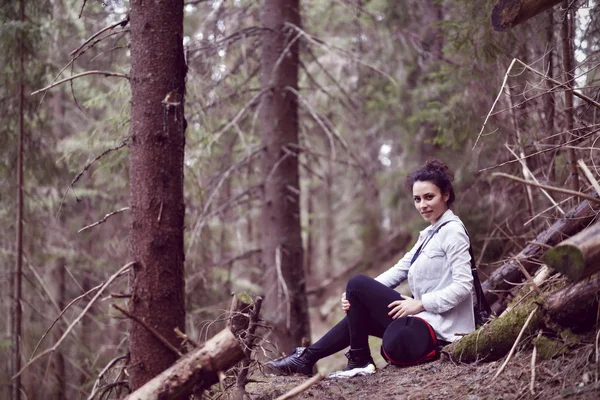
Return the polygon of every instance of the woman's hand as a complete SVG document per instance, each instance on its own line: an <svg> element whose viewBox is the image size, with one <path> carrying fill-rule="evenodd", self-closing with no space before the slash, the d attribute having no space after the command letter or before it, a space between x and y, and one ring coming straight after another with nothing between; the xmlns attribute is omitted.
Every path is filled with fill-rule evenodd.
<svg viewBox="0 0 600 400"><path fill-rule="evenodd" d="M350 308L350 303L346 298L346 293L344 292L341 299L342 307L343 311L347 313Z"/></svg>
<svg viewBox="0 0 600 400"><path fill-rule="evenodd" d="M421 300L416 300L410 297L401 296L403 300L399 300L392 302L387 307L393 309L387 314L393 318L391 319L396 319L400 317L404 317L416 314L424 310Z"/></svg>

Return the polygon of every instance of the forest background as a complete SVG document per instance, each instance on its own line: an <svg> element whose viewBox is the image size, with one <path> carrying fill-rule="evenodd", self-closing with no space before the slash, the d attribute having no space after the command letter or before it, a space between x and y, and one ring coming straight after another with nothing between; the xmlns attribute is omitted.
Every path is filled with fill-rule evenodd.
<svg viewBox="0 0 600 400"><path fill-rule="evenodd" d="M600 16L594 0L565 2L506 32L494 32L489 23L493 1L302 0L299 5L302 22L288 28L288 47L299 49L297 88L292 91L298 105L298 138L287 157L297 160L299 185L293 191L298 206L301 246L295 257L305 277L300 286L306 299L313 337L339 319L338 301L347 277L357 272L373 275L393 264L424 226L404 185L405 175L430 157L439 157L456 172L456 211L468 227L483 276L562 214L542 192L491 175L499 171L556 186L586 190L590 183L571 169L573 156L583 160L596 177L597 109L577 99L569 105L564 88L517 64L505 77L513 57L555 80L572 83L580 93L597 100L600 39ZM23 125L22 319L21 348L24 365L58 314L77 297L42 344L42 350L56 342L87 305L91 296L78 297L105 281L130 260L130 110L130 30L127 21L129 1L24 1L24 18L20 18L19 2L5 0L0 7L0 154L0 294L0 360L9 360L13 354L15 265L19 250L18 238L19 82L24 88ZM265 88L261 81L265 28L261 23L261 2L242 0L185 0L183 42L186 65L184 186L185 332L197 341L204 341L224 326L219 318L228 307L232 292L273 293L278 268L287 270L287 257L264 260L265 222L263 212L266 184L272 177L260 160L264 137ZM97 376L110 360L127 355L128 319L110 304L126 307L129 283L121 277L83 317L56 353L28 367L20 376L27 398L76 398L89 395ZM9 398L11 364L0 364L0 398ZM267 307L266 321L292 315L284 300ZM88 71L111 72L84 76L35 95L30 94L60 79ZM270 339L285 352L303 335ZM169 105L178 103L165 98L164 123L171 121ZM111 24L114 28L86 43L87 39ZM554 202L570 202L568 195L552 194ZM484 129L482 126L500 90L501 94ZM287 54L277 54L275 65L286 63ZM274 345L264 345L275 356Z"/></svg>

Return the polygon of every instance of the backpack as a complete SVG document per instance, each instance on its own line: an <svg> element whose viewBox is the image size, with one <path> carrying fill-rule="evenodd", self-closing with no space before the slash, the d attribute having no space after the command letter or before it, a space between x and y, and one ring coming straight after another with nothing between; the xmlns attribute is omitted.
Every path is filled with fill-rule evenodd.
<svg viewBox="0 0 600 400"><path fill-rule="evenodd" d="M491 309L484 295L477 269L472 248L470 237L464 224L461 224L465 230L465 232L469 238L469 253L471 257L471 270L473 278L473 286L475 297L473 306L474 310L475 326L478 327L489 321L492 315ZM440 229L451 221L448 221L443 223L433 232L429 235L417 250L413 256L410 264L412 265L419 255L422 250L429 241Z"/></svg>

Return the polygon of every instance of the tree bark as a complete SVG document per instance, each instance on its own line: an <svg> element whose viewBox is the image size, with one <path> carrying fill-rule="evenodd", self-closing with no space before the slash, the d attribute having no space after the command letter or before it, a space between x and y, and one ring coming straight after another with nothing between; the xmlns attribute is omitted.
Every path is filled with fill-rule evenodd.
<svg viewBox="0 0 600 400"><path fill-rule="evenodd" d="M264 149L261 161L262 172L264 179L264 198L261 215L261 235L264 301L264 317L274 328L273 340L281 349L290 348L301 343L304 338L310 340L310 326L305 289L306 285L303 264L303 251L300 227L300 197L298 159L286 147L298 146L298 101L295 94L298 88L299 46L297 32L292 26L301 26L299 0L265 0L261 14L261 21L264 28L263 33L261 72L261 84L265 91L260 109L261 139Z"/></svg>
<svg viewBox="0 0 600 400"><path fill-rule="evenodd" d="M136 262L131 282L131 300L129 305L131 313L151 326L176 347L181 343L173 328L185 329L184 287L183 270L184 255L183 246L184 210L183 187L183 165L185 136L184 101L186 68L183 49L183 0L174 0L155 2L132 0L130 13L131 33L131 90L130 197L132 215L131 236L131 253ZM130 326L130 338L129 347L132 366L129 370L131 386L135 390L174 363L176 356L143 327L133 321Z"/></svg>
<svg viewBox="0 0 600 400"><path fill-rule="evenodd" d="M596 223L547 251L543 258L547 264L563 274L573 281L578 281L600 271L600 223Z"/></svg>
<svg viewBox="0 0 600 400"><path fill-rule="evenodd" d="M22 271L23 249L23 167L24 119L24 76L25 72L24 65L24 39L23 26L19 34L18 52L19 56L18 68L19 74L18 82L19 94L18 135L17 166L17 206L16 229L16 260L13 278L13 303L12 344L13 348L12 363L12 375L16 374L21 368L21 344L22 334L21 330L22 318L21 298L22 296ZM11 395L13 400L21 400L21 379L20 375L12 379L12 391ZM24 4L25 0L20 0L19 5L19 19L22 25L25 23L25 13Z"/></svg>
<svg viewBox="0 0 600 400"><path fill-rule="evenodd" d="M578 232L591 223L596 215L596 211L592 205L586 200L567 212L565 216L557 221L549 228L541 233L536 237L535 242L529 244L513 258L491 273L489 277L481 286L486 294L486 298L491 305L497 300L497 295L490 291L506 290L507 291L513 288L512 283L520 283L524 276L519 266L518 261L530 274L539 267L539 259L547 248L542 245L553 246ZM498 306L494 311L501 311ZM540 243L540 245L534 243Z"/></svg>
<svg viewBox="0 0 600 400"><path fill-rule="evenodd" d="M492 11L491 20L493 28L497 31L505 31L534 17L545 10L559 3L564 0L499 0L495 5Z"/></svg>
<svg viewBox="0 0 600 400"><path fill-rule="evenodd" d="M561 28L562 52L565 85L566 87L564 92L565 100L565 114L567 123L565 137L565 142L567 142L573 133L574 123L573 92L574 68L573 38L572 35L574 24L573 12L570 8L571 0L564 0L565 13ZM569 146L566 150L569 162L571 189L575 191L579 191L579 183L575 152L573 147Z"/></svg>

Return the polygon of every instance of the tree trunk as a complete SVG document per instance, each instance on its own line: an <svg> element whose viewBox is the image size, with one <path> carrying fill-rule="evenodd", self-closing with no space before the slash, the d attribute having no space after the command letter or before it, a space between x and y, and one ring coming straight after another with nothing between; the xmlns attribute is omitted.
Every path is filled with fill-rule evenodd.
<svg viewBox="0 0 600 400"><path fill-rule="evenodd" d="M563 0L499 0L495 5L492 11L491 20L493 28L497 31L505 31L534 17L545 10L561 2Z"/></svg>
<svg viewBox="0 0 600 400"><path fill-rule="evenodd" d="M17 174L17 206L16 229L16 260L13 278L13 303L12 344L13 348L12 367L12 375L16 374L21 368L21 343L22 335L21 331L22 317L21 299L22 293L22 270L23 248L23 162L24 124L24 76L25 72L24 65L24 40L23 26L19 34L19 42L18 46L19 60L18 66L19 76L19 103L18 126ZM21 377L18 376L12 379L12 400L21 400ZM19 7L20 7L19 18L21 25L25 23L24 0L20 0Z"/></svg>
<svg viewBox="0 0 600 400"><path fill-rule="evenodd" d="M131 252L136 263L132 277L130 309L133 315L144 321L177 347L180 342L173 328L185 329L183 264L184 260L183 241L184 211L183 186L183 166L185 135L184 102L186 68L183 50L183 0L174 0L155 2L132 0L130 13L131 33L131 87L130 198L132 214L131 239ZM131 387L135 390L174 363L176 356L143 327L133 321L130 327Z"/></svg>
<svg viewBox="0 0 600 400"><path fill-rule="evenodd" d="M306 285L303 266L303 251L300 227L300 208L298 158L286 148L298 145L298 101L294 92L298 90L298 78L299 50L297 32L292 26L301 26L299 0L265 0L262 8L261 21L264 28L263 35L261 74L261 83L265 92L260 109L261 139L264 149L261 163L264 180L264 199L261 216L262 222L261 232L262 266L264 272L263 287L265 293L264 308L265 318L274 328L274 342L282 349L288 349L306 339L310 340L310 327L305 289Z"/></svg>
<svg viewBox="0 0 600 400"><path fill-rule="evenodd" d="M571 0L564 0L565 13L561 28L562 52L564 73L565 89L564 93L565 99L565 114L567 123L565 137L565 142L567 142L573 133L574 123L573 92L574 67L573 40L572 34L574 25L573 13L570 7ZM566 149L569 162L571 189L575 191L579 191L579 183L575 152L572 146Z"/></svg>
<svg viewBox="0 0 600 400"><path fill-rule="evenodd" d="M544 256L544 260L547 264L563 274L573 281L578 281L595 273L600 271L600 223L596 223L573 236L547 251Z"/></svg>
<svg viewBox="0 0 600 400"><path fill-rule="evenodd" d="M60 399L64 399L68 398L67 393L67 378L64 353L68 351L67 348L63 348L57 350L52 360L54 364L53 372L56 380L56 386L54 392L54 398ZM59 309L62 310L66 307L67 303L66 299L65 264L65 259L61 257L56 261L52 272L53 294ZM55 342L58 341L64 332L62 325L58 324L54 329L53 336Z"/></svg>
<svg viewBox="0 0 600 400"><path fill-rule="evenodd" d="M553 12L549 12L546 27L547 55L548 63L546 68L544 68L549 79L546 80L546 86L548 91L544 97L544 101L546 129L545 137L554 137L555 109L555 97L552 90L555 85L549 80L554 78L554 45L555 47L554 33L555 25ZM549 182L555 182L557 163L553 162L550 166L549 177Z"/></svg>
<svg viewBox="0 0 600 400"><path fill-rule="evenodd" d="M486 298L491 305L497 300L497 295L491 291L507 291L513 288L513 283L518 283L523 279L523 275L516 259L530 274L540 266L538 260L545 250L545 247L532 243L530 243L519 253L513 258L491 273L489 277L482 285L483 289L486 294ZM575 207L568 211L564 217L558 220L549 228L538 235L534 242L544 245L553 246L578 232L588 225L596 216L596 212L592 205L586 200ZM496 312L501 311L501 307L495 307Z"/></svg>

